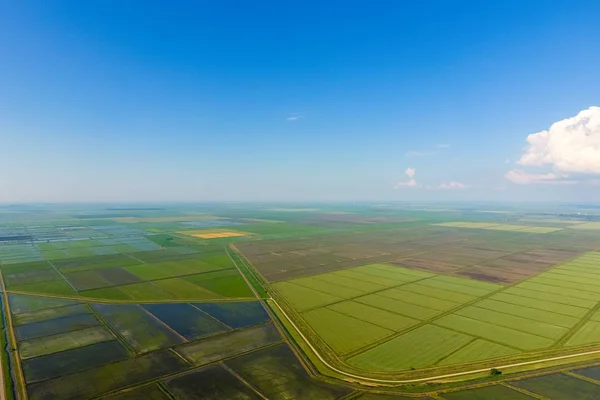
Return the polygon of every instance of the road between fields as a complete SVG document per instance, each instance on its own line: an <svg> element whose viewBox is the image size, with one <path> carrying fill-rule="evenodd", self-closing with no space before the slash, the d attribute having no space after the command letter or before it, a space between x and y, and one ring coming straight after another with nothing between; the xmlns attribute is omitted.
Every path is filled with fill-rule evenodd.
<svg viewBox="0 0 600 400"><path fill-rule="evenodd" d="M329 368L339 374L352 378L364 381L392 384L401 384L416 383L456 377L480 373L487 372L494 368L499 370L516 367L534 364L578 357L596 354L600 354L600 350L554 357L512 364L497 366L491 366L487 368L448 374L416 379L402 380L388 380L372 378L349 373L339 369L331 365L321 356L313 345L309 341L284 310L273 298L269 298L277 307L290 323L321 362Z"/></svg>

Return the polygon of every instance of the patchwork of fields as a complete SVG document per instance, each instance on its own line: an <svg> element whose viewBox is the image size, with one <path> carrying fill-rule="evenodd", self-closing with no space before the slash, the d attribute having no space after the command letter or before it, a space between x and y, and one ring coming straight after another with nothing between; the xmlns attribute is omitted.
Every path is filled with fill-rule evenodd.
<svg viewBox="0 0 600 400"><path fill-rule="evenodd" d="M63 211L56 220L42 211L33 222L14 222L14 214L0 212L0 280L3 302L2 357L7 393L19 393L22 399L223 399L332 399L351 398L388 400L355 382L332 384L330 379L345 377L325 367L326 380L314 379L313 374L323 373L323 362L315 359L275 311L274 322L262 304L280 304L325 359L350 374L373 378L399 379L487 367L508 361L600 349L600 234L594 222L528 219L508 221L506 212L479 222L465 211L467 222L451 222L457 214L391 211L358 206L359 211L274 207L262 210L234 207L205 212L162 211L158 208ZM506 384L466 389L435 386L430 398L446 399L589 398L598 398L599 367L578 368L554 375L519 378ZM430 390L415 384L408 389Z"/></svg>
<svg viewBox="0 0 600 400"><path fill-rule="evenodd" d="M516 284L506 287L498 284L438 274L386 264L374 264L275 283L273 286L286 302L299 313L302 323L317 341L323 343L349 365L359 370L388 373L493 360L545 350L586 346L600 344L600 311L596 311L600 301L600 264L600 252L590 252Z"/></svg>

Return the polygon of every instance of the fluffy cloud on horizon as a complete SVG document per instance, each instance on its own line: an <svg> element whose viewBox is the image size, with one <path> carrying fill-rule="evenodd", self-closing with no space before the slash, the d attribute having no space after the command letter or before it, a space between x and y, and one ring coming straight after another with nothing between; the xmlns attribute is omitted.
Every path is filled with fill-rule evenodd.
<svg viewBox="0 0 600 400"><path fill-rule="evenodd" d="M416 173L415 169L410 167L406 169L404 174L409 178L409 180L404 182L398 182L395 187L397 189L401 187L415 187L419 186L414 178Z"/></svg>
<svg viewBox="0 0 600 400"><path fill-rule="evenodd" d="M512 182L519 184L551 183L560 184L574 183L578 181L572 175L581 176L600 175L600 107L593 106L585 110L580 111L576 116L559 121L551 125L549 129L527 136L527 148L517 163L523 166L548 167L552 170L545 173L532 173L519 169L508 171L505 177Z"/></svg>

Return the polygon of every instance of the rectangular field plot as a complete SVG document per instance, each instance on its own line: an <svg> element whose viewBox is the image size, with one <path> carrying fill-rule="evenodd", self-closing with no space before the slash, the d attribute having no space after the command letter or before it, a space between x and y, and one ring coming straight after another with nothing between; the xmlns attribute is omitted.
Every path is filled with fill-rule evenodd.
<svg viewBox="0 0 600 400"><path fill-rule="evenodd" d="M336 302L342 301L344 299L332 295L289 283L290 282L278 282L273 285L275 289L281 293L298 311L302 311Z"/></svg>
<svg viewBox="0 0 600 400"><path fill-rule="evenodd" d="M600 398L600 386L581 379L578 379L568 375L562 374L553 374L538 377L525 379L521 380L511 381L510 385L545 397L550 399L573 400L594 400Z"/></svg>
<svg viewBox="0 0 600 400"><path fill-rule="evenodd" d="M72 373L127 359L129 355L126 349L117 341L113 340L94 344L34 358L30 358L22 361L22 365L26 381L30 383L58 377Z"/></svg>
<svg viewBox="0 0 600 400"><path fill-rule="evenodd" d="M588 321L566 342L565 347L574 346L585 345L594 343L598 343L600 340L600 322L592 321Z"/></svg>
<svg viewBox="0 0 600 400"><path fill-rule="evenodd" d="M211 366L163 381L169 390L180 400L209 399L238 399L257 400L262 399L256 393L220 365Z"/></svg>
<svg viewBox="0 0 600 400"><path fill-rule="evenodd" d="M45 294L53 294L60 295L73 296L77 294L70 284L62 279L52 281L40 282L17 286L13 286L11 289L12 291L25 292Z"/></svg>
<svg viewBox="0 0 600 400"><path fill-rule="evenodd" d="M566 328L570 328L579 322L579 317L564 315L548 311L540 310L533 308L491 299L484 299L474 304L475 307L520 317L533 321L555 325Z"/></svg>
<svg viewBox="0 0 600 400"><path fill-rule="evenodd" d="M435 310L442 311L448 310L456 307L460 304L434 297L416 293L405 290L403 286L399 288L394 288L378 292L378 295L405 302L424 306ZM431 292L435 292L435 289L432 289Z"/></svg>
<svg viewBox="0 0 600 400"><path fill-rule="evenodd" d="M440 311L414 304L408 303L382 296L374 294L354 299L356 302L411 318L421 320L426 320L434 317L440 314Z"/></svg>
<svg viewBox="0 0 600 400"><path fill-rule="evenodd" d="M435 224L432 225L451 227L494 230L522 232L527 233L550 233L562 230L562 228L550 227L540 227L524 225L499 224L495 223L466 222L448 222Z"/></svg>
<svg viewBox="0 0 600 400"><path fill-rule="evenodd" d="M435 321L435 324L441 326L456 330L468 334L504 344L508 346L523 350L531 350L550 347L554 342L554 340L524 332L519 330L512 329L462 316L452 314L441 318Z"/></svg>
<svg viewBox="0 0 600 400"><path fill-rule="evenodd" d="M542 322L532 320L528 318L516 316L474 306L470 306L459 310L453 314L484 322L525 332L555 340L557 340L568 332L567 328Z"/></svg>
<svg viewBox="0 0 600 400"><path fill-rule="evenodd" d="M212 335L230 330L231 329L189 304L147 304L142 306L145 309L182 336L188 340L194 340L203 337Z"/></svg>
<svg viewBox="0 0 600 400"><path fill-rule="evenodd" d="M20 355L22 359L32 358L85 346L106 341L114 340L115 338L108 329L102 326L98 326L85 329L32 339L22 341L18 344Z"/></svg>
<svg viewBox="0 0 600 400"><path fill-rule="evenodd" d="M31 400L59 399L64 400L77 400L94 398L108 392L162 377L189 368L188 364L176 355L168 351L158 351L152 353L76 373L45 381L28 385L27 390Z"/></svg>
<svg viewBox="0 0 600 400"><path fill-rule="evenodd" d="M473 362L493 359L505 356L514 355L519 353L519 351L515 349L507 347L481 339L477 339L469 344L440 361L437 365L449 365Z"/></svg>
<svg viewBox="0 0 600 400"><path fill-rule="evenodd" d="M205 299L215 299L222 298L222 296L210 291L187 280L182 278L172 278L168 279L153 281L152 284L160 289L160 291L171 295L171 298L176 299L192 299L196 300Z"/></svg>
<svg viewBox="0 0 600 400"><path fill-rule="evenodd" d="M89 313L88 308L83 304L74 304L65 306L46 309L13 315L13 324L16 326L35 323L58 318L74 315L85 314Z"/></svg>
<svg viewBox="0 0 600 400"><path fill-rule="evenodd" d="M271 319L259 301L251 302L232 302L210 303L195 303L194 306L230 327L235 329L239 329L268 322Z"/></svg>
<svg viewBox="0 0 600 400"><path fill-rule="evenodd" d="M532 309L544 311L567 317L577 318L577 320L587 314L588 310L587 308L580 307L563 304L551 301L547 298L543 299L538 299L530 297L524 297L514 294L510 294L506 291L494 295L488 298L491 300Z"/></svg>
<svg viewBox="0 0 600 400"><path fill-rule="evenodd" d="M249 328L182 345L175 348L175 351L191 363L197 366L201 366L219 360L262 347L281 341L281 337L276 327L271 322L270 324Z"/></svg>
<svg viewBox="0 0 600 400"><path fill-rule="evenodd" d="M138 400L142 399L147 400L172 400L170 396L165 393L159 386L155 384L150 384L152 385L145 386L131 390L127 390L114 395L103 397L103 399L108 400Z"/></svg>
<svg viewBox="0 0 600 400"><path fill-rule="evenodd" d="M312 277L306 277L291 280L286 282L296 285L304 287L326 293L345 299L360 296L366 293L364 290L342 286L339 286L322 280L316 279Z"/></svg>
<svg viewBox="0 0 600 400"><path fill-rule="evenodd" d="M128 271L122 268L116 267L111 267L102 269L65 273L65 277L79 290L86 290L112 286L124 285L133 283L142 282L142 279Z"/></svg>
<svg viewBox="0 0 600 400"><path fill-rule="evenodd" d="M88 314L73 315L39 322L36 322L15 327L14 331L18 340L24 340L51 335L88 328L99 325L101 324L93 315L88 313Z"/></svg>
<svg viewBox="0 0 600 400"><path fill-rule="evenodd" d="M74 272L101 268L120 267L126 267L143 263L141 261L123 254L117 254L115 255L101 255L92 257L74 258L63 260L54 261L54 265L63 272Z"/></svg>
<svg viewBox="0 0 600 400"><path fill-rule="evenodd" d="M142 282L140 283L121 286L114 288L123 293L130 299L142 301L149 301L170 300L174 297L172 294L164 290L158 285L153 282ZM98 289L102 291L106 289ZM88 294L89 292L83 292Z"/></svg>
<svg viewBox="0 0 600 400"><path fill-rule="evenodd" d="M499 385L492 385L474 389L470 389L441 394L442 398L448 400L524 400L533 400L534 398L505 386Z"/></svg>
<svg viewBox="0 0 600 400"><path fill-rule="evenodd" d="M312 378L305 370L296 357L285 343L272 347L226 361L225 364L233 370L254 387L266 398L274 400L301 399L308 399L331 400L341 398L351 393L351 389L342 386L328 384Z"/></svg>
<svg viewBox="0 0 600 400"><path fill-rule="evenodd" d="M372 371L401 371L413 368L422 368L434 365L440 360L458 350L472 341L473 337L432 325L425 325L381 344L347 360L349 364L360 369Z"/></svg>
<svg viewBox="0 0 600 400"><path fill-rule="evenodd" d="M352 351L383 338L393 333L392 331L381 327L331 310L326 308L321 308L303 313L302 316L315 332L335 351L340 354L344 354Z"/></svg>
<svg viewBox="0 0 600 400"><path fill-rule="evenodd" d="M159 263L147 264L126 267L126 270L145 280L151 280L196 274L204 272L216 271L224 269L228 269L228 267L210 264L198 259L195 258L189 259Z"/></svg>
<svg viewBox="0 0 600 400"><path fill-rule="evenodd" d="M125 340L137 353L143 353L175 345L184 342L184 338L146 312L140 307L136 305L112 305L96 304L92 306Z"/></svg>
<svg viewBox="0 0 600 400"><path fill-rule="evenodd" d="M44 259L40 251L31 244L4 244L0 246L0 263L3 265L23 263L44 260Z"/></svg>
<svg viewBox="0 0 600 400"><path fill-rule="evenodd" d="M394 331L401 331L418 323L420 321L397 314L356 302L352 301L346 301L328 306L326 307L332 310L369 323Z"/></svg>
<svg viewBox="0 0 600 400"><path fill-rule="evenodd" d="M230 270L217 271L221 273L219 277L216 273L211 273L188 276L183 279L217 295L228 298L254 298L254 294L248 286L243 278L236 269Z"/></svg>

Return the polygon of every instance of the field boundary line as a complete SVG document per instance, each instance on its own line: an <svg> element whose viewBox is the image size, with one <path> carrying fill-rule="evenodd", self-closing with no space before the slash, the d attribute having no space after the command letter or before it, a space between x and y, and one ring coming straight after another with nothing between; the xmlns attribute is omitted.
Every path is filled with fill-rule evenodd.
<svg viewBox="0 0 600 400"><path fill-rule="evenodd" d="M15 366L17 370L15 375L20 382L17 383L19 387L14 389L19 399L28 399L26 388L26 382L21 364L21 360L20 356L13 324L9 298L2 273L0 273L0 285L2 292L2 299L4 303L5 316L7 335L10 340L10 342L6 344L12 348L12 354L15 361ZM5 397L5 387L4 384L1 391L3 400ZM9 366L9 370L13 371L10 364L11 362L11 356L8 357ZM0 375L3 375L3 371L0 370ZM3 385L5 377L2 377Z"/></svg>

